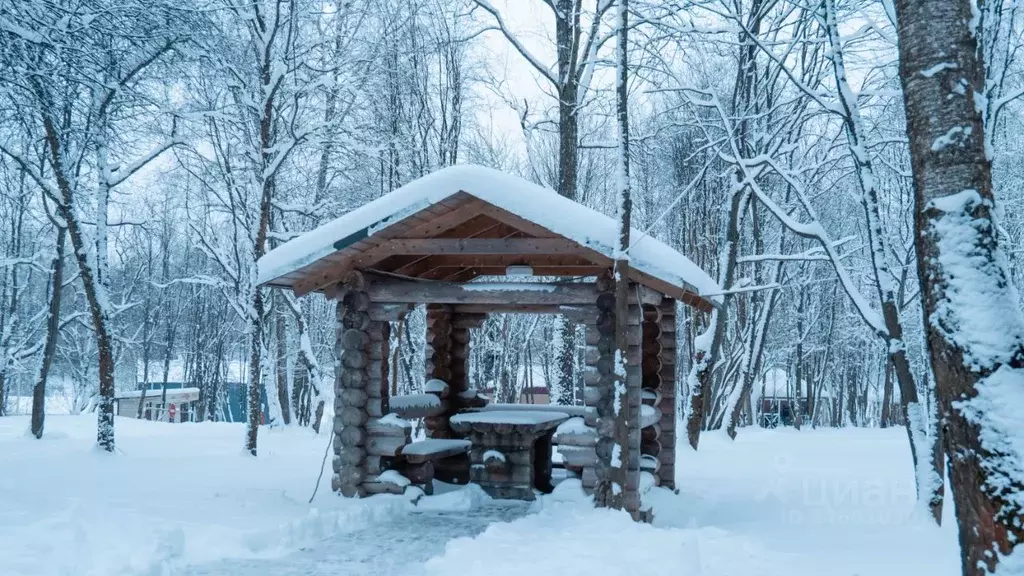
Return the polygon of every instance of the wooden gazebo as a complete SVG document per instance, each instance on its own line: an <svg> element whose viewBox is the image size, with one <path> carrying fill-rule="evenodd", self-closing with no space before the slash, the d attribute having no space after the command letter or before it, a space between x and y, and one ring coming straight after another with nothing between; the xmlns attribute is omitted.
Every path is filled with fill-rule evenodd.
<svg viewBox="0 0 1024 576"><path fill-rule="evenodd" d="M259 262L259 283L293 290L298 296L317 291L338 302L334 490L348 496L399 491L410 483L428 486L433 477L459 482L476 481L495 496L530 498L550 471L550 444L554 436L570 470L574 468L589 491L599 483L612 457L602 439L612 434L615 304L611 267L617 224L613 219L524 180L481 167L462 165L432 173L268 252ZM687 258L656 239L634 230L630 256L626 407L635 414L627 466L626 507L637 515L642 484L674 485L675 429L676 300L707 311L716 303L717 284ZM511 417L487 411L467 376L471 328L479 327L488 314L509 312L559 314L586 326L585 407L522 411ZM390 327L417 304L427 305L426 394L389 399L388 354ZM405 417L425 417L429 440L411 443Z"/></svg>

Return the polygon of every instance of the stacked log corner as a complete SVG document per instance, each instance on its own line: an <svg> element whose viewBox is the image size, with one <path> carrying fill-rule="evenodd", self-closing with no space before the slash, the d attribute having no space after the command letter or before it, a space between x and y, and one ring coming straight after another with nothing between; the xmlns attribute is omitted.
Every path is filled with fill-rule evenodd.
<svg viewBox="0 0 1024 576"><path fill-rule="evenodd" d="M425 376L427 380L434 379L441 380L449 384L449 399L453 401L458 392L451 381L452 372L451 367L451 349L452 315L450 306L434 304L428 304L426 308L426 338L425 361ZM432 438L443 439L452 438L453 434L448 423L449 417L448 413L424 419L427 437Z"/></svg>
<svg viewBox="0 0 1024 576"><path fill-rule="evenodd" d="M379 419L388 413L388 354L390 326L387 321L371 320L370 309L372 305L366 290L365 281L356 273L347 283L337 307L336 351L338 363L335 391L335 431L332 488L346 497L360 497L375 493L400 491L400 487L378 483L376 477L386 469L387 457L410 441L409 429L394 430L376 425Z"/></svg>
<svg viewBox="0 0 1024 576"><path fill-rule="evenodd" d="M675 299L664 298L659 305L644 305L643 310L642 383L644 404L651 406L659 417L656 423L641 430L641 454L645 457L643 469L655 475L655 485L675 489L675 413L676 409L675 386L676 350L675 345L676 327Z"/></svg>
<svg viewBox="0 0 1024 576"><path fill-rule="evenodd" d="M434 379L442 380L449 385L448 408L445 413L425 420L428 437L440 439L458 438L449 425L449 418L466 407L469 386L468 363L470 344L470 328L479 325L484 316L480 314L453 313L449 305L429 304L426 311L427 344L425 373L427 380Z"/></svg>
<svg viewBox="0 0 1024 576"><path fill-rule="evenodd" d="M665 298L660 305L661 313L660 327L661 333L659 340L661 347L661 369L659 373L661 400L658 406L661 413L660 427L661 431L661 451L658 456L660 467L657 474L661 486L674 490L675 486L676 433L677 411L676 386L677 360L676 299Z"/></svg>
<svg viewBox="0 0 1024 576"><path fill-rule="evenodd" d="M483 314L474 314L456 313L451 316L449 379L450 398L449 411L445 416L449 417L467 408L467 396L470 386L469 378L470 328L480 326L484 318Z"/></svg>
<svg viewBox="0 0 1024 576"><path fill-rule="evenodd" d="M593 494L598 481L598 476L596 450L597 407L604 393L601 383L602 377L598 365L602 355L598 347L602 339L602 326L608 322L608 316L604 310L585 320L585 350L584 359L585 365L583 373L584 387L585 423L595 439L592 443L587 442L589 450L582 466L581 481L584 491L588 494Z"/></svg>
<svg viewBox="0 0 1024 576"><path fill-rule="evenodd" d="M612 464L615 424L615 356L616 352L615 331L616 324L614 282L610 275L601 275L597 281L597 315L592 324L587 323L585 386L586 424L597 430L596 463L592 471L584 466L583 487L592 493L601 481L608 481L608 471ZM626 392L624 409L629 411L631 426L629 432L629 451L624 457L624 464L627 468L623 502L624 508L636 518L641 517L639 488L641 431L640 426L642 343L642 310L635 296L630 296L627 317ZM636 286L630 285L629 294L636 295Z"/></svg>

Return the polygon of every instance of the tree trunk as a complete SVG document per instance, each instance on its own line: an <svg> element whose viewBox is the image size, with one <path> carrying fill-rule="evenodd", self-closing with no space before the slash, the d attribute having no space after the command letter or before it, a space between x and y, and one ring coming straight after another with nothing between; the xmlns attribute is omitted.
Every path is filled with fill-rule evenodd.
<svg viewBox="0 0 1024 576"><path fill-rule="evenodd" d="M795 429L800 430L803 424L803 419L804 411L801 403L802 381L804 377L803 372L803 341L804 333L803 320L804 318L806 297L804 285L800 287L796 317L796 339L794 365L794 391L793 395L794 417L794 425Z"/></svg>
<svg viewBox="0 0 1024 576"><path fill-rule="evenodd" d="M149 284L146 288L146 294L143 301L142 353L143 375L143 385L136 412L136 418L141 420L146 397L149 386L149 379L150 357L152 346L152 316L150 296L153 281L152 266L153 253L152 252L152 239L150 238L147 243L147 265L149 276Z"/></svg>
<svg viewBox="0 0 1024 576"><path fill-rule="evenodd" d="M751 326L750 335L744 345L746 349L739 393L737 397L730 399L730 405L724 426L729 437L735 440L736 434L736 428L740 420L742 407L751 405L749 401L755 379L761 371L769 324L779 298L779 290L772 290L760 307L754 307L755 314ZM783 266L776 262L772 280L777 284L782 280ZM750 416L752 420L756 420L756 410L752 408Z"/></svg>
<svg viewBox="0 0 1024 576"><path fill-rule="evenodd" d="M559 140L557 193L574 201L577 195L578 151L578 85L576 80L577 53L579 45L579 28L580 6L578 0L556 0L556 55L559 78L558 93L558 122ZM576 348L575 325L564 317L556 326L556 341L561 344L557 351L558 385L563 395L571 399L575 384L574 356Z"/></svg>
<svg viewBox="0 0 1024 576"><path fill-rule="evenodd" d="M1024 479L1019 449L1023 444L1019 424L1024 377L1024 323L997 239L990 161L988 157L978 95L984 93L984 63L978 55L976 5L968 0L897 0L901 80L903 85L915 192L915 237L928 348L943 422L951 482L959 528L963 574L970 576L992 573L1024 538ZM1013 563L1020 569L1019 550Z"/></svg>
<svg viewBox="0 0 1024 576"><path fill-rule="evenodd" d="M86 297L98 352L99 400L97 408L97 445L104 450L112 453L115 449L114 432L114 396L115 390L112 340L109 330L109 320L106 307L108 303L106 291L99 277L77 213L72 207L75 202L73 189L65 171L63 160L64 153L58 131L48 112L43 112L43 123L50 161L61 197L59 211L67 226Z"/></svg>
<svg viewBox="0 0 1024 576"><path fill-rule="evenodd" d="M573 404L575 385L575 326L569 319L562 317L556 321L555 347L557 382L560 404L569 405Z"/></svg>
<svg viewBox="0 0 1024 576"><path fill-rule="evenodd" d="M65 233L62 228L58 228L55 256L51 265L51 288L47 324L47 331L40 368L33 392L30 430L32 435L38 439L42 437L44 431L45 413L46 383L48 375L53 359L60 328L60 311L63 277L63 261L65 242Z"/></svg>
<svg viewBox="0 0 1024 576"><path fill-rule="evenodd" d="M884 376L883 397L880 420L880 428L887 428L890 424L890 416L893 392L892 363L890 359L886 357L884 372Z"/></svg>
<svg viewBox="0 0 1024 576"><path fill-rule="evenodd" d="M864 128L857 99L849 86L845 69L843 45L840 38L834 0L824 0L825 16L824 23L832 51L831 58L840 101L844 111L845 131L861 189L861 201L866 217L872 266L885 328L883 338L900 387L901 399L917 481L918 501L927 502L937 522L941 519L942 493L942 471L930 468L931 458L926 458L920 449L928 445L927 429L918 397L917 389L906 355L902 324L897 303L898 298L888 261L889 248L882 222L879 192L871 158L866 151Z"/></svg>
<svg viewBox="0 0 1024 576"><path fill-rule="evenodd" d="M296 324L297 334L299 343L298 360L303 366L308 376L308 385L311 390L311 405L314 400L316 404L310 424L314 431L319 433L325 402L320 385L322 381L321 368L313 352L305 319L305 314L297 301L292 296L284 294L285 302L291 311Z"/></svg>
<svg viewBox="0 0 1024 576"><path fill-rule="evenodd" d="M276 376L278 400L280 406L281 416L284 424L288 426L291 422L290 398L288 390L286 326L283 309L274 310L275 320L276 360Z"/></svg>
<svg viewBox="0 0 1024 576"><path fill-rule="evenodd" d="M639 510L639 496L636 486L630 483L632 445L629 436L632 428L640 429L634 418L639 418L639 382L632 382L628 376L627 360L629 345L627 340L629 305L629 255L632 200L630 182L627 67L628 14L628 0L618 0L617 45L616 111L618 134L618 212L620 229L613 270L615 305L614 309L615 365L612 371L613 385L603 387L612 394L613 414L601 414L601 419L612 417L611 446L598 446L599 453L610 452L610 459L601 458L608 465L595 490L595 500L599 506L628 510L635 517ZM601 442L610 439L602 434ZM635 451L639 455L639 444Z"/></svg>
<svg viewBox="0 0 1024 576"><path fill-rule="evenodd" d="M689 396L685 416L688 442L695 451L698 446L700 433L703 428L707 410L707 394L711 390L714 368L721 350L728 318L728 308L732 300L732 295L726 292L721 305L712 311L708 328L694 342L694 360L687 378ZM747 188L735 181L726 228L726 245L722 254L719 269L719 284L726 290L733 283L738 260L740 240L740 228L745 207L749 201L750 195Z"/></svg>
<svg viewBox="0 0 1024 576"><path fill-rule="evenodd" d="M558 88L558 122L559 136L558 179L557 191L561 195L572 200L576 199L578 160L578 83L576 79L580 33L580 14L581 8L579 0L557 0L555 12L556 36L556 53L559 83Z"/></svg>

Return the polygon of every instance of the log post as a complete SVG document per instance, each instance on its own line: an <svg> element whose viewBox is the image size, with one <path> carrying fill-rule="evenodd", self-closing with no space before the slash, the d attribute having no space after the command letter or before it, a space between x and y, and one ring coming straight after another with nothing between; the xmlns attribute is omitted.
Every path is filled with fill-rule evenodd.
<svg viewBox="0 0 1024 576"><path fill-rule="evenodd" d="M599 312L589 317L584 324L585 328L585 341L586 347L584 357L585 365L583 373L584 387L585 423L592 428L596 426L598 406L606 389L601 385L602 375L598 365L603 355L599 347L603 333L600 326L607 324L606 312ZM592 494L596 486L598 478L596 457L593 461L588 461L582 466L581 480L585 493Z"/></svg>
<svg viewBox="0 0 1024 576"><path fill-rule="evenodd" d="M383 491L402 491L398 485L382 486L376 478L389 467L390 461L386 459L411 440L409 427L382 423L379 419L389 413L388 379L390 326L388 306L371 302L367 290L367 281L360 272L351 272L338 291L336 352L339 362L335 387L335 428L332 489L346 497L361 497Z"/></svg>
<svg viewBox="0 0 1024 576"><path fill-rule="evenodd" d="M362 485L367 476L366 445L368 437L366 425L370 417L367 410L371 394L379 401L382 396L379 377L376 381L379 386L370 386L370 373L371 322L368 312L370 303L365 280L357 271L349 275L342 289L337 307L336 354L339 360L335 388L335 429L332 489L346 497L361 497L367 494Z"/></svg>
<svg viewBox="0 0 1024 576"><path fill-rule="evenodd" d="M661 367L659 374L660 387L659 388L660 400L656 406L662 415L659 425L661 431L660 438L661 450L657 456L660 463L657 475L661 486L674 490L676 487L675 480L676 431L677 413L676 373L677 365L677 342L676 319L677 300L665 297L659 306L661 312L659 321L660 333L658 340L660 345L660 352L659 356Z"/></svg>
<svg viewBox="0 0 1024 576"><path fill-rule="evenodd" d="M426 308L426 326L425 375L427 380L434 379L441 380L449 384L449 399L453 401L460 391L452 380L452 314L450 305L428 304ZM431 438L444 439L454 437L448 422L450 415L446 414L426 419L427 436ZM465 373L464 363L461 373Z"/></svg>
<svg viewBox="0 0 1024 576"><path fill-rule="evenodd" d="M657 458L656 479L657 485L675 490L675 453L676 409L675 373L676 365L676 300L666 297L656 306L644 305L643 342L643 392L647 399L644 403L653 406L661 415L661 420L654 426L643 430L641 445L641 454Z"/></svg>
<svg viewBox="0 0 1024 576"><path fill-rule="evenodd" d="M449 363L450 379L448 379L450 400L449 405L449 417L463 408L463 396L469 389L468 361L470 346L470 327L474 325L475 315L453 314L450 335L450 356Z"/></svg>

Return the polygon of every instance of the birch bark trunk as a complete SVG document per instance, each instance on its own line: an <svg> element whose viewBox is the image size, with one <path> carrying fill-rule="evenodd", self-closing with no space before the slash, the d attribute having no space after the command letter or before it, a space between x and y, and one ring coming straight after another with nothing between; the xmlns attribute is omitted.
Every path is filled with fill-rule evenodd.
<svg viewBox="0 0 1024 576"><path fill-rule="evenodd" d="M1024 399L1024 320L998 243L990 158L987 152L979 96L984 95L985 67L978 50L978 7L970 0L896 0L900 62L915 192L915 237L928 347L949 457L948 467L959 528L963 575L973 576L1019 570L1024 563L1020 551L1008 558L1024 539L1024 464L1020 451L1024 443L1019 417Z"/></svg>

